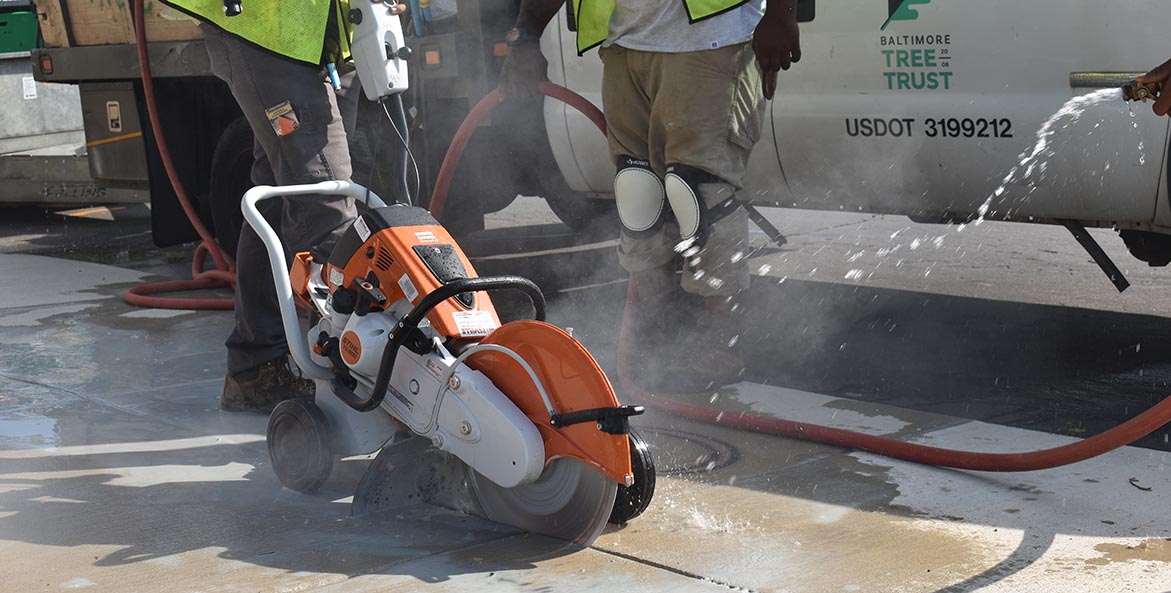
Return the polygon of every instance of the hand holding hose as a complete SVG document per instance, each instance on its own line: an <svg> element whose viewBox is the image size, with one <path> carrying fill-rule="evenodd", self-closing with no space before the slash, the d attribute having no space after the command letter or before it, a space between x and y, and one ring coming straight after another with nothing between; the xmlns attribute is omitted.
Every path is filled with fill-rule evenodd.
<svg viewBox="0 0 1171 593"><path fill-rule="evenodd" d="M547 72L548 68L548 62L541 50L539 40L534 40L515 44L509 48L509 53L502 68L499 85L500 92L503 97L509 99L530 99L541 96L540 85L548 80Z"/></svg>
<svg viewBox="0 0 1171 593"><path fill-rule="evenodd" d="M1165 87L1168 79L1171 78L1171 60L1169 60L1146 74L1137 78L1138 82L1146 84L1153 83L1164 83ZM1153 106L1153 110L1155 114L1160 116L1167 115L1171 110L1171 92L1163 92Z"/></svg>

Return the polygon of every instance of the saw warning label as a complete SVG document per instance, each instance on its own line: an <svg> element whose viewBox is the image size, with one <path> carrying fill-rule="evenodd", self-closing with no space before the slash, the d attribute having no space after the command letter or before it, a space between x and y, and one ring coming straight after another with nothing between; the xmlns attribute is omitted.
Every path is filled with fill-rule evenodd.
<svg viewBox="0 0 1171 593"><path fill-rule="evenodd" d="M353 227L356 231L363 242L369 239L371 232L367 223L361 216L354 221Z"/></svg>
<svg viewBox="0 0 1171 593"><path fill-rule="evenodd" d="M498 327L492 316L488 311L456 311L453 315L454 320L462 337L483 337L488 335Z"/></svg>
<svg viewBox="0 0 1171 593"><path fill-rule="evenodd" d="M399 278L398 283L408 301L413 303L420 294L414 284L411 280L408 275L404 274Z"/></svg>

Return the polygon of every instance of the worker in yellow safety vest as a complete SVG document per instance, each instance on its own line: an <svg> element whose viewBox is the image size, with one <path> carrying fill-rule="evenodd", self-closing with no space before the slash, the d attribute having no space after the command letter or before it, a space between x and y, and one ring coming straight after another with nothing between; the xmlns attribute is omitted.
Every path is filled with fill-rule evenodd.
<svg viewBox="0 0 1171 593"><path fill-rule="evenodd" d="M257 185L286 185L350 179L353 170L347 139L347 122L352 130L360 89L352 72L342 77L329 65L340 65L349 56L348 0L243 0L240 13L229 17L224 0L163 0L166 4L199 19L213 73L227 83L255 136L252 182ZM241 233L236 253L237 273L234 328L226 342L228 351L227 374L219 405L223 410L267 412L283 399L313 396L313 383L299 377L289 367L286 341L266 251L258 236L246 225ZM338 235L357 216L352 200L335 196L296 196L268 202L260 208L292 252L305 251ZM395 0L384 0L392 14L402 13L406 7Z"/></svg>
<svg viewBox="0 0 1171 593"><path fill-rule="evenodd" d="M580 54L598 46L604 66L602 97L608 128L609 150L617 169L613 190L622 227L618 260L630 274L638 339L636 370L645 386L694 392L734 380L744 372L743 358L738 346L743 310L740 299L748 287L748 216L733 197L742 186L750 153L763 129L766 101L773 97L779 72L801 59L795 0L706 0L572 0ZM565 0L522 0L518 20L507 38L511 51L502 71L501 88L506 95L532 95L547 75L547 64L537 40ZM685 292L702 297L703 307L691 307L674 290L679 283Z"/></svg>

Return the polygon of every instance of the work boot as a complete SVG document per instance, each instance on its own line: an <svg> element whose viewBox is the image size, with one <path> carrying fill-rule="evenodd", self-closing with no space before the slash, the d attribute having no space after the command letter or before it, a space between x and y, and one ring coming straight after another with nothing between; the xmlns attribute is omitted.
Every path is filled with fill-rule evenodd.
<svg viewBox="0 0 1171 593"><path fill-rule="evenodd" d="M258 366L227 376L220 400L220 410L232 412L245 412L268 413L280 402L288 399L311 398L315 395L314 382L302 378L290 368L287 356L281 356Z"/></svg>
<svg viewBox="0 0 1171 593"><path fill-rule="evenodd" d="M665 391L680 393L700 393L740 381L747 370L741 343L743 330L740 307L733 297L716 296L704 298L703 312L696 321L693 332L680 337L679 341L686 346L671 362L664 371L661 387Z"/></svg>

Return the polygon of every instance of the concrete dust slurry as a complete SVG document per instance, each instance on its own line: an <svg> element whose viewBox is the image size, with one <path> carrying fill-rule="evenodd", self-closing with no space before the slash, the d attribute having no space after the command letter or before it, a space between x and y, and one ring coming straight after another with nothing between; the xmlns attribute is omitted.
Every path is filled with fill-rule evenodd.
<svg viewBox="0 0 1171 593"><path fill-rule="evenodd" d="M215 408L223 371L222 341L231 317L220 313L188 313L166 318L134 316L115 296L135 273L44 257L35 263L0 257L0 275L8 277L8 264L24 273L23 301L0 307L0 566L6 591L329 591L700 591L1009 591L1102 590L1165 591L1171 579L1166 511L1171 490L1163 451L1128 448L1096 461L1036 474L987 475L928 468L809 443L739 432L652 413L635 421L659 460L659 493L647 514L625 527L610 526L591 550L578 551L486 521L427 506L404 508L386 516L353 518L343 500L353 492L366 461L344 461L319 494L306 496L281 489L268 464L262 416L222 414ZM790 388L769 387L754 370L742 384L695 398L701 404L825 423L944 446L1022 450L1066 442L1070 437L964 420L951 403L938 409L912 410L884 397L846 398L870 377L883 396L899 390L871 374L893 366L892 357L934 356L913 369L921 374L946 357L973 353L990 332L973 320L955 341L935 342L925 351L909 347L936 319L968 309L1007 312L980 301L946 300L927 307L889 288L792 281L760 296L786 304L762 331L778 342L753 368L778 367L770 379L793 377ZM480 272L508 265L548 281L551 291L588 285L600 288L565 292L551 302L551 320L571 326L611 369L617 286L609 246L518 262L495 261ZM1115 363L1094 365L1093 356L1126 340L1092 328L1161 324L1122 316L1083 329L1086 366L1106 374L1149 363L1159 350L1156 335ZM1011 338L1041 333L1030 342L1040 351L1066 335L1045 336L1068 313L1038 306L1020 317L1033 320ZM989 379L1028 371L1029 361L995 372L1006 360L979 361L973 360L943 384L962 393L959 376ZM801 344L780 336L804 324L823 330L822 341L780 359L779 349ZM837 325L819 324L810 312L826 304L847 312ZM913 332L889 343L878 340L891 322L907 328L910 319L922 320ZM849 343L872 340L864 355L840 346L843 334ZM908 399L927 398L932 384L923 381ZM1039 369L1059 375L1060 365L1044 358Z"/></svg>
<svg viewBox="0 0 1171 593"><path fill-rule="evenodd" d="M1102 553L1103 557L1090 559L1085 561L1087 565L1096 566L1102 566L1118 562L1122 563L1133 562L1171 563L1171 538L1150 538L1133 545L1106 543L1096 545L1094 549Z"/></svg>

